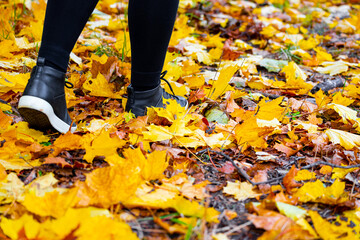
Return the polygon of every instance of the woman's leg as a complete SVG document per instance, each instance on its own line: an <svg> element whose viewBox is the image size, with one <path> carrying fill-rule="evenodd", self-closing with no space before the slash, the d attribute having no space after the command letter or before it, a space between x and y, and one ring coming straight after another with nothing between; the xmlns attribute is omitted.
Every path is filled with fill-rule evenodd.
<svg viewBox="0 0 360 240"><path fill-rule="evenodd" d="M43 32L41 45L38 57L41 57L46 59L45 65L53 67L61 71L66 72L67 66L68 66L69 56L77 40L96 5L99 0L48 0Z"/></svg>
<svg viewBox="0 0 360 240"><path fill-rule="evenodd" d="M128 98L125 111L130 111L137 116L141 116L146 114L146 107L164 107L163 98L176 100L182 106L187 106L187 101L185 98L167 93L161 88L160 81L160 77L169 42L173 29L174 24L176 17L179 0L130 0L128 14L131 48L132 63L131 72L131 85L127 88Z"/></svg>
<svg viewBox="0 0 360 240"><path fill-rule="evenodd" d="M22 96L19 101L18 107L20 113L29 124L33 128L46 130L52 127L58 131L64 133L70 130L75 131L76 125L72 121L68 113L65 97L64 87L65 81L65 73L67 69L70 54L79 36L96 5L99 0L49 0L47 6L41 46L39 52L37 64L33 71Z"/></svg>
<svg viewBox="0 0 360 240"><path fill-rule="evenodd" d="M128 17L130 35L132 60L131 75L131 83L134 89L139 91L152 89L156 87L160 84L160 76L162 69L169 42L173 29L178 7L179 0L129 0Z"/></svg>

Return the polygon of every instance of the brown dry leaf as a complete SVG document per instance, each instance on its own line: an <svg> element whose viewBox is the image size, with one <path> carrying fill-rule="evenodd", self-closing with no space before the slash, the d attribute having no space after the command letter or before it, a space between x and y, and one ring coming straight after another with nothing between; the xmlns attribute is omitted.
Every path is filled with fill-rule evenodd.
<svg viewBox="0 0 360 240"><path fill-rule="evenodd" d="M289 157L297 153L298 151L297 149L293 149L287 146L286 146L283 144L276 143L274 146L275 149L286 154L287 157Z"/></svg>
<svg viewBox="0 0 360 240"><path fill-rule="evenodd" d="M295 177L297 174L299 170L296 169L294 165L293 165L289 171L286 175L283 180L283 183L287 191L287 192L291 192L292 189L298 187L302 186L302 184L295 181Z"/></svg>
<svg viewBox="0 0 360 240"><path fill-rule="evenodd" d="M72 166L67 162L66 162L64 158L60 157L48 157L44 159L44 164L55 164L61 166L62 168Z"/></svg>
<svg viewBox="0 0 360 240"><path fill-rule="evenodd" d="M317 105L311 103L305 100L300 101L295 99L296 98L290 98L288 102L293 110L304 110L306 112L313 112L317 109Z"/></svg>
<svg viewBox="0 0 360 240"><path fill-rule="evenodd" d="M287 229L296 224L295 223L295 222L291 220L291 219L276 212L262 209L258 211L259 216L255 215L248 215L248 218L257 228L261 228L266 230L269 231L273 230L278 231Z"/></svg>

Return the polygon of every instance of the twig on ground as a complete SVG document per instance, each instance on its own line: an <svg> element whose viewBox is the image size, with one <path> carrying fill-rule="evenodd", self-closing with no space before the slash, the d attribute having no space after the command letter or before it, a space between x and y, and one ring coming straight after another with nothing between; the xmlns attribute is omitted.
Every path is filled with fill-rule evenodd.
<svg viewBox="0 0 360 240"><path fill-rule="evenodd" d="M313 163L303 167L300 169L307 169L311 168L315 166L321 165L325 165L330 166L336 168L341 168L345 169L358 168L360 167L360 164L345 166L338 165L322 161L318 161L318 162Z"/></svg>
<svg viewBox="0 0 360 240"><path fill-rule="evenodd" d="M195 155L202 154L207 152L209 153L210 152L218 154L222 156L227 160L230 161L237 170L240 175L253 185L269 184L270 183L278 181L283 179L285 175L275 178L270 179L266 181L260 182L255 182L251 180L249 175L241 168L235 163L233 159L226 154L222 152L213 150L206 148L206 149L196 152ZM345 169L358 168L360 167L360 164L353 165L347 166L343 166L330 163L322 161L319 161L312 164L306 165L308 166L301 167L301 169L309 169L315 166L321 165L325 165L330 166L336 168L341 168Z"/></svg>
<svg viewBox="0 0 360 240"><path fill-rule="evenodd" d="M223 234L227 235L240 230L252 224L253 223L249 221L247 222L246 222L240 225L235 227L228 231L224 233Z"/></svg>
<svg viewBox="0 0 360 240"><path fill-rule="evenodd" d="M260 182L255 182L251 180L249 175L235 163L233 159L226 154L222 152L217 151L206 148L206 149L203 150L195 153L196 155L199 154L206 153L204 152L209 151L218 154L222 156L226 159L230 161L237 170L239 174L243 177L249 182L253 185L257 185L266 184L277 181L283 179L284 176L279 177L271 179L266 181Z"/></svg>

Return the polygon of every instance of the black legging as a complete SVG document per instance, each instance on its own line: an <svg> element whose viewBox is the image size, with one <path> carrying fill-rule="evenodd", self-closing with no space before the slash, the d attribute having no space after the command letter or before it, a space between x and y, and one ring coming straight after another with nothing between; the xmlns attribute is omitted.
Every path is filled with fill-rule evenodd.
<svg viewBox="0 0 360 240"><path fill-rule="evenodd" d="M131 72L131 82L135 90L145 90L154 88L160 83L159 79L176 16L179 0L129 0L128 17L131 47L131 61L132 65ZM49 0L47 7L41 46L38 56L46 58L46 64L57 68L66 71L70 54L75 44L87 21L99 0Z"/></svg>

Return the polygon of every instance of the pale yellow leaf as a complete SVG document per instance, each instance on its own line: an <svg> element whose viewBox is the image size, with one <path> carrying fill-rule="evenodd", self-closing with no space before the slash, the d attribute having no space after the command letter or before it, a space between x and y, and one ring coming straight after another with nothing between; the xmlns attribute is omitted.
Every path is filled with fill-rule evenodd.
<svg viewBox="0 0 360 240"><path fill-rule="evenodd" d="M233 195L235 199L241 201L245 200L249 198L254 198L262 194L260 194L254 191L253 190L253 185L247 182L241 182L237 180L234 182L227 182L227 186L225 188L224 186L223 192L230 195Z"/></svg>
<svg viewBox="0 0 360 240"><path fill-rule="evenodd" d="M339 144L345 148L345 149L350 150L354 148L355 147L360 147L360 135L354 134L340 130L332 129L326 129L325 132L329 139L329 140L335 144Z"/></svg>
<svg viewBox="0 0 360 240"><path fill-rule="evenodd" d="M303 218L307 215L307 211L301 208L285 203L276 201L276 207L278 208L279 212L295 221L296 221L299 219Z"/></svg>

